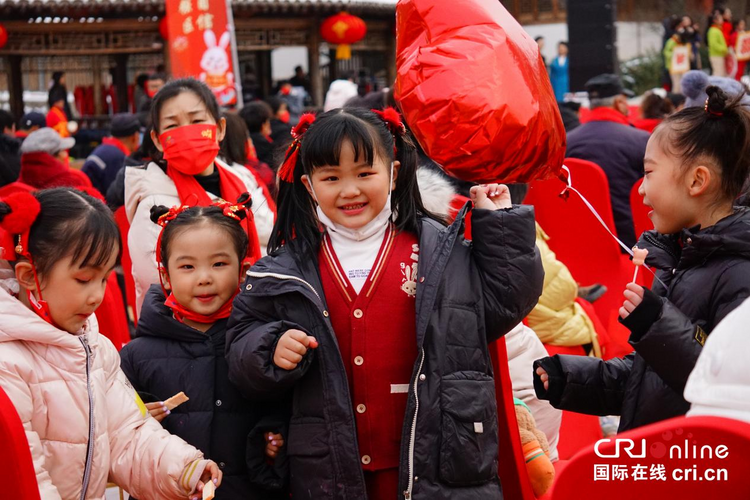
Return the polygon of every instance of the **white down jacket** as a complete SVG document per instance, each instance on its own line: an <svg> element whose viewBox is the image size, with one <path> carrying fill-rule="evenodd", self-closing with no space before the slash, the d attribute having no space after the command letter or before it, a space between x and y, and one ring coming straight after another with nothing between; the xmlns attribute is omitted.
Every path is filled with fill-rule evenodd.
<svg viewBox="0 0 750 500"><path fill-rule="evenodd" d="M99 333L95 318L91 317L79 336L58 329L44 321L4 289L0 289L0 385L14 404L26 431L42 500L79 500L87 483L85 500L104 500L107 481L115 482L140 499L186 499L195 486L206 464L199 451L167 431L148 413L121 370L118 352L109 340Z"/></svg>

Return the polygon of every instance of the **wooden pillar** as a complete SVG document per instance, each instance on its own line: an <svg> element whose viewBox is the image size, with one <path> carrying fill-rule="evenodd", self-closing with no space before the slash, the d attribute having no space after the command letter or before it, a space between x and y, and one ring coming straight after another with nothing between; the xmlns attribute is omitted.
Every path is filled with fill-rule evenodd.
<svg viewBox="0 0 750 500"><path fill-rule="evenodd" d="M336 58L336 50L337 49L333 48L329 50L329 81L332 82L339 78L338 64L338 60Z"/></svg>
<svg viewBox="0 0 750 500"><path fill-rule="evenodd" d="M98 55L93 55L92 58L93 86L94 110L94 114L98 116L104 113L102 106L102 93L101 89L102 81L100 59Z"/></svg>
<svg viewBox="0 0 750 500"><path fill-rule="evenodd" d="M270 51L266 50L257 52L257 59L258 63L257 67L258 71L257 74L262 98L266 98L271 95L272 80L271 63L271 56Z"/></svg>
<svg viewBox="0 0 750 500"><path fill-rule="evenodd" d="M114 84L116 92L118 106L115 112L127 112L129 108L128 97L127 63L129 55L127 54L117 54L115 57L115 63Z"/></svg>
<svg viewBox="0 0 750 500"><path fill-rule="evenodd" d="M319 18L315 17L312 22L310 29L310 37L308 45L308 64L309 72L308 77L310 81L310 91L314 107L323 107L323 86L322 77L320 69L320 46L319 23Z"/></svg>
<svg viewBox="0 0 750 500"><path fill-rule="evenodd" d="M9 97L11 112L18 121L24 113L23 90L22 72L21 67L22 56L16 55L8 55L5 60L8 71L8 75Z"/></svg>
<svg viewBox="0 0 750 500"><path fill-rule="evenodd" d="M395 82L397 74L396 57L396 35L389 37L388 47L386 56L387 68L388 86L392 87ZM388 29L390 34L395 32L395 25L389 25Z"/></svg>

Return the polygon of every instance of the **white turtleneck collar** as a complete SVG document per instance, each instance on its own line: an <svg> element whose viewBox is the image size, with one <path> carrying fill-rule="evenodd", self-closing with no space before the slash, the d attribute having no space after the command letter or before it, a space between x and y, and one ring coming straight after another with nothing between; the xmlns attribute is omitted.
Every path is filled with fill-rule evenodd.
<svg viewBox="0 0 750 500"><path fill-rule="evenodd" d="M345 227L332 221L322 210L318 204L316 208L318 219L326 229L335 253L353 288L359 293L364 285L374 264L385 235L390 223L392 213L390 188L393 170L392 163L389 181L389 193L384 207L375 218L361 228L353 229ZM315 201L318 201L310 178L310 185Z"/></svg>

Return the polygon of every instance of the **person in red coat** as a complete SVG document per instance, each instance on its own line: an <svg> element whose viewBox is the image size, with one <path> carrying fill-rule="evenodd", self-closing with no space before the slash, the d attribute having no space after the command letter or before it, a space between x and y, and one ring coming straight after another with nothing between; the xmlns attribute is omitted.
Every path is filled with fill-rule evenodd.
<svg viewBox="0 0 750 500"><path fill-rule="evenodd" d="M63 138L53 129L44 127L28 135L21 147L21 168L19 181L39 189L68 186L73 187L93 187L87 176L81 172L68 167L68 155L67 151L75 145L75 140L71 138Z"/></svg>

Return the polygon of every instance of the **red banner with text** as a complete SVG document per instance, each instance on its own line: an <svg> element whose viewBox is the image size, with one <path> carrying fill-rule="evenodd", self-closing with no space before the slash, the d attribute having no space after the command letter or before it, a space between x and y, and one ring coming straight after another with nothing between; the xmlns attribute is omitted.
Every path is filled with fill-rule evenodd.
<svg viewBox="0 0 750 500"><path fill-rule="evenodd" d="M237 90L232 51L232 39L233 27L227 7L226 0L166 0L166 13L171 71L174 78L193 77L206 83L212 90L221 106L229 106L237 103Z"/></svg>

